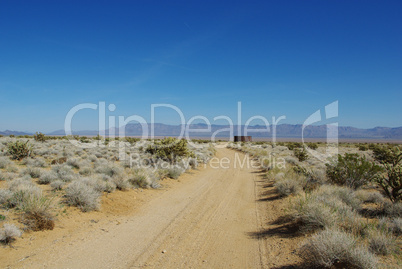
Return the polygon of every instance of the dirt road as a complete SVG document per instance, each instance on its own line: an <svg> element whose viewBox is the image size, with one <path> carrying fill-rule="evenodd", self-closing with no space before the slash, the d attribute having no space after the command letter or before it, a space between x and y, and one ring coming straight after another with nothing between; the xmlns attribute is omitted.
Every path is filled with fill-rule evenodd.
<svg viewBox="0 0 402 269"><path fill-rule="evenodd" d="M223 167L217 168L219 163L213 163L193 175L186 175L180 184L154 197L145 203L135 214L121 218L117 221L110 221L98 228L79 232L67 240L54 240L50 247L39 248L26 259L22 259L11 267L40 268L157 268L262 268L262 248L264 244L257 238L250 237L250 233L260 230L261 222L256 201L256 181L259 179L255 169L248 167L246 162L241 169L238 160L242 160L245 155L225 148L218 149L216 157L224 162ZM240 157L235 161L235 153Z"/></svg>

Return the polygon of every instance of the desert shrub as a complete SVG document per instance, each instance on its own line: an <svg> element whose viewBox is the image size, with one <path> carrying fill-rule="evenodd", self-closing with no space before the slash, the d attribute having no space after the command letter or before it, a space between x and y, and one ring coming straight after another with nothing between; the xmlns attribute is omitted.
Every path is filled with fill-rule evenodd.
<svg viewBox="0 0 402 269"><path fill-rule="evenodd" d="M351 235L336 229L326 229L314 235L305 242L300 249L299 254L310 267L319 268L331 268L334 266L341 268L377 268L377 258L365 248L357 246L356 238Z"/></svg>
<svg viewBox="0 0 402 269"><path fill-rule="evenodd" d="M58 174L58 178L66 182L70 182L78 178L78 175L74 173L74 172L70 166L64 164L62 165L56 165L52 167L52 171L53 171Z"/></svg>
<svg viewBox="0 0 402 269"><path fill-rule="evenodd" d="M295 148L294 147L293 152L296 158L298 158L299 161L302 162L308 159L308 155L306 150L304 149L306 148L301 149L299 148Z"/></svg>
<svg viewBox="0 0 402 269"><path fill-rule="evenodd" d="M7 166L5 170L8 172L15 173L19 172L19 171L18 167L13 164L12 164L8 166Z"/></svg>
<svg viewBox="0 0 402 269"><path fill-rule="evenodd" d="M17 174L8 172L4 172L0 171L0 181L9 181L17 177Z"/></svg>
<svg viewBox="0 0 402 269"><path fill-rule="evenodd" d="M52 165L61 164L65 163L67 160L67 158L65 157L62 157L55 159L51 161L51 163Z"/></svg>
<svg viewBox="0 0 402 269"><path fill-rule="evenodd" d="M281 196L288 196L292 194L296 194L302 191L302 187L304 178L302 180L300 176L296 175L289 175L285 178L280 178L277 174L276 178L276 183L275 181L274 185Z"/></svg>
<svg viewBox="0 0 402 269"><path fill-rule="evenodd" d="M93 172L93 171L92 167L86 166L85 167L81 167L79 171L79 175L80 174L84 176L88 176L92 174Z"/></svg>
<svg viewBox="0 0 402 269"><path fill-rule="evenodd" d="M70 205L76 206L84 212L95 210L99 209L100 203L100 199L101 193L95 190L90 186L79 180L73 182L68 185L65 191L66 193L65 198L66 196L66 202Z"/></svg>
<svg viewBox="0 0 402 269"><path fill-rule="evenodd" d="M392 160L389 160L383 164L385 169L385 173L377 177L376 180L379 185L384 191L388 198L393 202L397 202L401 201L402 197L402 152L396 147L392 154L393 158Z"/></svg>
<svg viewBox="0 0 402 269"><path fill-rule="evenodd" d="M392 217L402 217L402 202L392 203L387 200L386 200L382 203L381 208L382 206L382 212L385 216Z"/></svg>
<svg viewBox="0 0 402 269"><path fill-rule="evenodd" d="M356 191L355 194L356 198L357 198L364 203L373 203L380 204L384 202L384 198L382 194L380 192L376 191L370 191L361 189L361 190Z"/></svg>
<svg viewBox="0 0 402 269"><path fill-rule="evenodd" d="M394 234L398 236L402 234L402 218L400 217L396 217L398 218L394 218L389 221L390 225L389 226L389 230L394 233Z"/></svg>
<svg viewBox="0 0 402 269"><path fill-rule="evenodd" d="M58 174L53 171L44 171L40 176L38 180L38 183L41 184L50 184L52 182L57 180L58 178Z"/></svg>
<svg viewBox="0 0 402 269"><path fill-rule="evenodd" d="M338 199L355 210L359 210L361 207L361 201L356 197L355 193L356 192L351 189L347 187L342 186L324 185L318 189L316 193L320 195L322 197L334 197Z"/></svg>
<svg viewBox="0 0 402 269"><path fill-rule="evenodd" d="M106 165L97 167L95 170L96 173L99 173L107 175L111 177L120 176L122 176L124 169L121 167L117 166L113 164L108 164Z"/></svg>
<svg viewBox="0 0 402 269"><path fill-rule="evenodd" d="M19 207L30 197L38 197L36 198L42 197L42 193L41 189L34 185L28 184L22 184L12 189L12 196L8 201L8 207Z"/></svg>
<svg viewBox="0 0 402 269"><path fill-rule="evenodd" d="M60 180L54 180L56 181L52 181L50 184L51 187L53 191L62 190L63 187L66 183L64 181Z"/></svg>
<svg viewBox="0 0 402 269"><path fill-rule="evenodd" d="M0 168L4 169L5 168L11 164L12 163L10 159L7 157L0 157Z"/></svg>
<svg viewBox="0 0 402 269"><path fill-rule="evenodd" d="M368 145L364 144L359 144L358 147L359 150L362 151L367 151L368 149Z"/></svg>
<svg viewBox="0 0 402 269"><path fill-rule="evenodd" d="M24 176L25 175L29 175L33 178L38 178L40 177L42 172L40 168L32 167L28 167L22 172Z"/></svg>
<svg viewBox="0 0 402 269"><path fill-rule="evenodd" d="M285 159L286 162L292 165L298 165L299 161L294 157L290 156L286 156ZM269 162L269 160L267 159L263 160L265 161L265 160ZM262 165L265 167L268 167L264 165Z"/></svg>
<svg viewBox="0 0 402 269"><path fill-rule="evenodd" d="M312 143L307 143L307 146L312 149L314 150L318 149L318 147L317 143L313 143L311 142Z"/></svg>
<svg viewBox="0 0 402 269"><path fill-rule="evenodd" d="M78 159L76 158L69 158L66 163L68 165L74 168L79 169L80 167L80 163Z"/></svg>
<svg viewBox="0 0 402 269"><path fill-rule="evenodd" d="M117 187L115 183L111 180L107 180L106 182L105 180L105 187L104 191L108 193L111 193L115 191Z"/></svg>
<svg viewBox="0 0 402 269"><path fill-rule="evenodd" d="M381 163L385 164L389 163L393 163L400 153L400 149L397 147L390 148L390 147L385 146L381 146L377 145L372 148L374 157L374 159Z"/></svg>
<svg viewBox="0 0 402 269"><path fill-rule="evenodd" d="M4 224L2 229L0 231L0 242L4 244L9 244L15 240L17 238L15 237L19 237L23 234L22 233L15 225L5 223L7 224Z"/></svg>
<svg viewBox="0 0 402 269"><path fill-rule="evenodd" d="M381 167L367 160L364 156L360 157L356 154L350 154L346 153L345 156L339 155L338 156L337 162L326 164L327 168L326 173L329 180L333 183L340 185L345 185L354 189L356 189L367 184L372 181L377 177L378 173L382 171Z"/></svg>
<svg viewBox="0 0 402 269"><path fill-rule="evenodd" d="M168 177L169 172L168 169L157 169L157 170L155 174L155 175L158 180L162 180Z"/></svg>
<svg viewBox="0 0 402 269"><path fill-rule="evenodd" d="M189 161L189 165L190 165L192 169L196 169L198 166L198 160L195 158L190 158Z"/></svg>
<svg viewBox="0 0 402 269"><path fill-rule="evenodd" d="M34 159L28 158L24 159L25 164L28 166L42 168L47 166L46 161L42 158L38 157L40 158L36 158Z"/></svg>
<svg viewBox="0 0 402 269"><path fill-rule="evenodd" d="M147 188L149 188L152 182L152 181L149 174L143 169L133 169L133 171L129 176L128 180L130 184L134 187Z"/></svg>
<svg viewBox="0 0 402 269"><path fill-rule="evenodd" d="M41 196L35 195L28 195L24 196L22 200L16 208L23 212L22 219L22 223L26 225L27 229L35 231L46 230L52 230L54 227L54 220L51 211L52 205L52 201L44 196L40 195Z"/></svg>
<svg viewBox="0 0 402 269"><path fill-rule="evenodd" d="M117 186L115 187L120 190L125 190L129 188L130 187L130 183L127 178L119 176L120 177L114 177L110 180Z"/></svg>
<svg viewBox="0 0 402 269"><path fill-rule="evenodd" d="M393 253L396 251L397 247L396 241L393 235L385 231L376 231L371 234L371 235L368 241L369 250L373 253L379 255L388 255Z"/></svg>
<svg viewBox="0 0 402 269"><path fill-rule="evenodd" d="M8 204L10 199L11 199L13 194L12 191L5 189L0 189L0 205L6 205Z"/></svg>
<svg viewBox="0 0 402 269"><path fill-rule="evenodd" d="M174 179L178 179L179 177L183 172L183 170L181 168L177 167L172 167L168 169L168 177Z"/></svg>
<svg viewBox="0 0 402 269"><path fill-rule="evenodd" d="M9 143L8 146L8 153L11 155L12 159L20 160L29 156L30 156L32 150L32 146L29 144L27 143L29 142L28 139L25 143L21 141L17 140L17 141Z"/></svg>
<svg viewBox="0 0 402 269"><path fill-rule="evenodd" d="M305 231L313 231L318 229L322 229L335 226L343 228L356 234L364 234L365 225L358 214L356 209L359 208L360 202L354 196L349 189L340 187L325 185L303 196L298 196L292 204L293 216L301 225L301 229Z"/></svg>
<svg viewBox="0 0 402 269"><path fill-rule="evenodd" d="M91 187L95 190L99 192L104 192L106 188L106 182L100 178L98 177L84 177L86 178L81 178L80 181L86 184Z"/></svg>
<svg viewBox="0 0 402 269"><path fill-rule="evenodd" d="M45 134L44 134L40 132L38 133L37 131L36 134L33 136L35 141L41 142L45 142L46 141L46 137Z"/></svg>
<svg viewBox="0 0 402 269"><path fill-rule="evenodd" d="M180 140L173 138L166 138L159 141L154 141L154 144L148 146L146 152L151 154L158 158L169 161L171 163L176 163L178 158L189 157L195 157L193 151L192 153L188 147L188 142L185 140Z"/></svg>
<svg viewBox="0 0 402 269"><path fill-rule="evenodd" d="M330 207L322 205L320 201L318 201L310 195L306 195L305 197L300 197L296 200L292 206L295 211L293 215L296 221L301 223L303 231L313 231L318 229L322 229L327 227L331 227L336 221L336 216L333 212Z"/></svg>

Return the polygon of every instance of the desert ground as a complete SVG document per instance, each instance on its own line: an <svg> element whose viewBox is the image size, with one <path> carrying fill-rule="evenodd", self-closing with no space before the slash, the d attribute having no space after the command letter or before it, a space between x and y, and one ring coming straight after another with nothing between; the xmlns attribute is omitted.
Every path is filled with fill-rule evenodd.
<svg viewBox="0 0 402 269"><path fill-rule="evenodd" d="M25 227L22 209L7 207L4 198L0 214L5 217L4 223L11 223L24 232L0 248L0 260L3 268L299 268L313 266L302 250L305 245L315 246L311 242L322 230L338 232L341 226L343 231L354 238L353 248L359 245L355 268L394 268L401 265L400 248L400 226L389 226L400 221L400 204L388 202L377 186L370 185L358 190L328 185L324 175L325 165L311 156L301 162L287 146L281 145L275 147L262 143L232 143L226 148L222 143L214 146L206 145L194 150L203 161L190 168L181 170L179 177L141 178L141 182L122 176L132 170L127 167L117 173L117 161L112 153L105 160L100 156L95 160L90 150L65 152L68 161L63 165L79 163L68 176L60 174L66 184L60 189L55 189L48 184L39 184L42 176L20 179L22 175L33 174L29 161L10 161L1 170L4 179L0 182L0 189L15 191L13 183L25 184L29 181L39 187L45 197L51 197L54 227L36 232ZM334 198L334 204L349 214L346 218L337 219L338 213L331 211L334 216L333 223L317 223L308 218L308 224L297 204L310 195L319 197L323 195L337 195L346 193L352 198ZM70 204L65 202L69 186L77 181L87 182L86 176L101 185L105 182L118 186L123 179L132 184L109 191L103 188L99 197L99 205L90 210L81 204ZM390 227L386 233L393 240L388 253L381 254L368 250L374 236L368 235L378 231L379 222ZM59 157L57 153L44 150L49 147L59 149L59 142L48 142L47 148L37 142L37 153L46 163L40 167L41 175L53 170L60 170L59 164L47 165L50 161ZM352 145L343 145L339 150L339 154L356 153L371 159L372 153ZM294 173L294 167L308 167L322 182L307 183L311 178ZM340 258L326 267L345 268L351 267ZM115 171L111 177L104 177L101 181L93 175L105 174ZM375 212L382 216L364 215L360 212ZM321 144L316 151L323 152L325 148ZM391 213L381 207L394 208ZM104 166L114 168L110 170L99 169ZM298 184L289 185L288 179ZM92 163L85 161L93 157ZM318 207L327 207L325 203ZM313 185L315 190L308 190ZM81 157L77 161L76 154Z"/></svg>

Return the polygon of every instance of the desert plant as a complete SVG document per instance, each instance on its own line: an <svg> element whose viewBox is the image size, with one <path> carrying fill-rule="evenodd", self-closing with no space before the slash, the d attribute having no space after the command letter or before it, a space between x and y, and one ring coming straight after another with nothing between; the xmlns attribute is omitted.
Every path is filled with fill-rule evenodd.
<svg viewBox="0 0 402 269"><path fill-rule="evenodd" d="M292 194L296 194L302 191L302 181L297 178L293 177L294 178L285 178L277 180L276 181L274 184L274 185L281 196L288 196Z"/></svg>
<svg viewBox="0 0 402 269"><path fill-rule="evenodd" d="M365 248L357 246L357 239L351 235L336 229L326 229L314 235L303 244L299 252L300 255L310 267L321 268L331 268L335 266L338 268L377 268L377 258Z"/></svg>
<svg viewBox="0 0 402 269"><path fill-rule="evenodd" d="M298 148L294 148L293 150L295 157L297 157L300 162L302 162L308 159L308 155L306 150L305 149L305 148L302 149Z"/></svg>
<svg viewBox="0 0 402 269"><path fill-rule="evenodd" d="M23 234L22 233L15 225L6 223L6 224L3 225L3 229L0 230L0 242L2 242L4 244L9 244L15 240L17 236L18 237L19 237Z"/></svg>
<svg viewBox="0 0 402 269"><path fill-rule="evenodd" d="M78 180L69 184L66 189L66 200L69 205L73 205L78 207L84 212L95 210L99 209L100 203L100 199L101 193L95 190L90 186L79 180Z"/></svg>
<svg viewBox="0 0 402 269"><path fill-rule="evenodd" d="M312 143L307 143L307 146L311 149L315 150L319 148L318 147L317 143L314 143L310 142Z"/></svg>
<svg viewBox="0 0 402 269"><path fill-rule="evenodd" d="M13 194L12 191L5 189L0 189L0 205L6 205L8 204L10 199L11 199Z"/></svg>
<svg viewBox="0 0 402 269"><path fill-rule="evenodd" d="M368 243L370 251L375 254L380 255L387 255L391 254L396 251L397 247L396 241L393 235L385 231L377 231L373 232L369 239Z"/></svg>
<svg viewBox="0 0 402 269"><path fill-rule="evenodd" d="M183 170L178 167L172 167L168 169L168 177L174 179L178 179L179 177L183 172Z"/></svg>
<svg viewBox="0 0 402 269"><path fill-rule="evenodd" d="M133 187L148 188L149 188L152 182L149 175L148 174L144 169L134 169L132 173L128 178L128 180Z"/></svg>
<svg viewBox="0 0 402 269"><path fill-rule="evenodd" d="M389 163L393 163L400 153L400 149L397 147L395 147L391 148L387 146L382 146L376 145L372 147L374 158L374 159L383 164Z"/></svg>
<svg viewBox="0 0 402 269"><path fill-rule="evenodd" d="M11 156L13 159L20 160L29 156L30 156L32 150L32 146L29 144L27 143L29 142L28 139L25 143L21 141L17 140L17 141L9 143L8 146L8 152Z"/></svg>
<svg viewBox="0 0 402 269"><path fill-rule="evenodd" d="M354 189L356 189L367 184L377 178L377 176L382 170L382 168L374 163L367 160L364 156L360 157L356 154L350 154L346 153L344 156L338 155L337 161L327 164L326 163L327 168L326 173L329 180L333 183L340 185L345 185Z"/></svg>
<svg viewBox="0 0 402 269"><path fill-rule="evenodd" d="M379 185L384 191L388 198L393 202L397 202L401 201L402 197L402 153L399 148L395 148L392 155L394 159L385 161L383 163L385 170L384 174L377 177L376 180Z"/></svg>
<svg viewBox="0 0 402 269"><path fill-rule="evenodd" d="M5 168L11 164L12 163L10 159L7 157L0 157L0 168L4 169Z"/></svg>
<svg viewBox="0 0 402 269"><path fill-rule="evenodd" d="M159 141L154 141L154 144L148 146L146 152L151 154L158 158L169 161L171 163L176 163L178 158L189 157L195 157L193 151L192 153L188 147L188 142L185 140L180 140L173 138L166 138Z"/></svg>
<svg viewBox="0 0 402 269"><path fill-rule="evenodd" d="M46 171L42 173L39 178L38 181L39 184L48 184L52 182L57 180L58 178L58 174L53 171Z"/></svg>
<svg viewBox="0 0 402 269"><path fill-rule="evenodd" d="M33 178L39 178L41 176L42 170L40 168L32 167L27 167L23 172L24 175L29 175Z"/></svg>
<svg viewBox="0 0 402 269"><path fill-rule="evenodd" d="M66 183L64 181L58 180L54 180L56 181L52 181L50 184L51 187L53 191L60 190L62 190L63 187Z"/></svg>
<svg viewBox="0 0 402 269"><path fill-rule="evenodd" d="M130 184L127 178L120 176L116 177L111 178L111 182L115 184L117 189L121 190L125 190L129 188L130 186Z"/></svg>
<svg viewBox="0 0 402 269"><path fill-rule="evenodd" d="M51 212L52 204L52 200L51 200L44 196L29 195L23 197L22 201L18 205L17 209L23 211L22 219L22 223L26 225L27 229L35 231L46 230L52 230L54 227L54 220Z"/></svg>
<svg viewBox="0 0 402 269"><path fill-rule="evenodd" d="M35 141L41 142L45 142L46 141L46 137L45 134L44 134L40 132L38 133L37 131L36 134L33 136Z"/></svg>

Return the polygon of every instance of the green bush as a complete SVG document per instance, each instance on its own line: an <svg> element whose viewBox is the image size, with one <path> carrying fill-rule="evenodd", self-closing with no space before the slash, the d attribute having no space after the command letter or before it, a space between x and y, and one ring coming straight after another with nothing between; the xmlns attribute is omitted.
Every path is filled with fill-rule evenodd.
<svg viewBox="0 0 402 269"><path fill-rule="evenodd" d="M308 155L306 150L305 149L305 148L302 149L298 148L294 148L293 152L294 152L295 157L297 157L300 162L302 162L308 159Z"/></svg>
<svg viewBox="0 0 402 269"><path fill-rule="evenodd" d="M166 138L159 141L155 141L153 145L148 146L146 150L147 153L150 153L156 157L170 162L171 163L175 163L178 158L187 157L195 157L193 152L190 151L188 147L188 142L185 140L179 140L175 138Z"/></svg>
<svg viewBox="0 0 402 269"><path fill-rule="evenodd" d="M319 147L318 146L317 143L307 143L307 146L312 149L315 150Z"/></svg>
<svg viewBox="0 0 402 269"><path fill-rule="evenodd" d="M402 163L401 165L402 157L402 153L398 148L394 148L388 156L393 156L392 160L387 158L383 163L385 169L385 173L378 177L377 178L377 182L381 187L384 191L390 200L395 203L401 201L402 197Z"/></svg>
<svg viewBox="0 0 402 269"><path fill-rule="evenodd" d="M349 154L347 153L343 156L338 154L337 162L333 162L325 165L327 166L326 173L328 178L332 183L340 185L345 185L351 188L356 189L362 186L367 184L377 178L378 174L382 171L382 168L374 163L369 161L363 156L361 157L357 154Z"/></svg>
<svg viewBox="0 0 402 269"><path fill-rule="evenodd" d="M13 159L20 160L29 156L31 156L30 155L32 151L32 147L29 143L28 145L28 139L25 143L21 141L17 140L17 141L9 143L8 146L8 152L12 157Z"/></svg>
<svg viewBox="0 0 402 269"><path fill-rule="evenodd" d="M376 146L374 147L373 148L373 153L375 160L383 164L392 164L397 156L400 154L400 149L397 147L389 148L391 147L385 146Z"/></svg>
<svg viewBox="0 0 402 269"><path fill-rule="evenodd" d="M44 142L46 141L46 137L45 134L44 134L40 132L38 133L37 131L36 134L34 136L34 140L40 142Z"/></svg>

